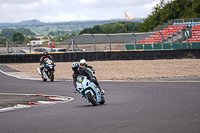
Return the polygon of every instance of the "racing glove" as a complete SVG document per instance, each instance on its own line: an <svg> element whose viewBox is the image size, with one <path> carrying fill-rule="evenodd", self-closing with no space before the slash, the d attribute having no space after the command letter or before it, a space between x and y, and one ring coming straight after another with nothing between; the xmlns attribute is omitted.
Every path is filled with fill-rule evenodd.
<svg viewBox="0 0 200 133"><path fill-rule="evenodd" d="M91 80L89 81L94 82L95 80L95 78L91 78Z"/></svg>

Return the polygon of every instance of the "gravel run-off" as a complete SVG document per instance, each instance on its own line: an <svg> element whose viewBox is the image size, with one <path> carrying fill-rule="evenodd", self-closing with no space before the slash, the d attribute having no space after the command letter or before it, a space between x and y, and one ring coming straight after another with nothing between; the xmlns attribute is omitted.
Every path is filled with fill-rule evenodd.
<svg viewBox="0 0 200 133"><path fill-rule="evenodd" d="M200 77L200 59L174 59L166 60L168 59L164 59L162 60L126 60L120 61L122 60L112 61L87 61L87 64L92 66L95 68L96 72L96 76L98 80L130 80L151 79L171 78L190 77ZM72 75L73 71L72 72L71 66L73 62L56 62L55 73L55 78L58 79L72 79ZM24 72L28 72L38 74L36 68L39 67L39 63L16 63L12 64L8 64L6 65L14 69Z"/></svg>

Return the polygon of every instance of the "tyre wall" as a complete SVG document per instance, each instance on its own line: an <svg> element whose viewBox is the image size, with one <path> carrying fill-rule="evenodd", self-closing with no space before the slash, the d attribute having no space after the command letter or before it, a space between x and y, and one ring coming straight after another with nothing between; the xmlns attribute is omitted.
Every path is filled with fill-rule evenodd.
<svg viewBox="0 0 200 133"><path fill-rule="evenodd" d="M200 49L186 49L182 50L172 50L152 51L154 50L146 51L119 51L99 52L78 52L58 53L48 53L53 56L54 60L57 62L73 62L78 61L83 58L87 60L88 61L98 61L117 60L146 60L165 59L174 59L193 58L200 59ZM7 55L0 55L0 63L30 63L39 62L40 58L43 55L41 54L11 54Z"/></svg>

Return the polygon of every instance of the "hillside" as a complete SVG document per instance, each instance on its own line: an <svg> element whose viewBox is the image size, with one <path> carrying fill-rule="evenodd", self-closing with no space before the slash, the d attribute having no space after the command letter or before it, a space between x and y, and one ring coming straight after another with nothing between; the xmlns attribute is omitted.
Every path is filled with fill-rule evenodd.
<svg viewBox="0 0 200 133"><path fill-rule="evenodd" d="M60 22L50 23L41 22L37 20L32 20L24 21L16 23L0 23L0 30L7 28L21 28L21 27L25 28L29 28L32 32L36 33L36 35L45 35L49 33L51 31L55 32L56 31L70 31L68 32L75 31L80 31L84 29L85 28L90 28L96 25L102 25L108 23L121 21L125 21L124 20L118 19L113 19L111 20L103 20L79 21ZM137 18L133 21L136 22L143 22L143 18Z"/></svg>

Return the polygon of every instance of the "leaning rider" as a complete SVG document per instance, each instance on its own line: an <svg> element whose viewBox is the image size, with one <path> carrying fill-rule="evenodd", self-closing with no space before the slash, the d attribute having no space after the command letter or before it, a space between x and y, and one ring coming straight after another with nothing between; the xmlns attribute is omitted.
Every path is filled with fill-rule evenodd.
<svg viewBox="0 0 200 133"><path fill-rule="evenodd" d="M102 94L106 93L105 92L102 88L101 90L99 84L97 81L93 76L93 74L85 67L80 67L78 63L73 63L72 65L72 69L74 72L72 76L73 78L73 84L76 89L77 92L76 84L77 78L77 77L81 75L85 76L99 88Z"/></svg>
<svg viewBox="0 0 200 133"><path fill-rule="evenodd" d="M43 55L40 59L40 70L42 74L42 70L44 69L44 64L47 59L48 58L54 62L55 62L52 56L47 54L49 53L46 51L45 52L44 50Z"/></svg>

